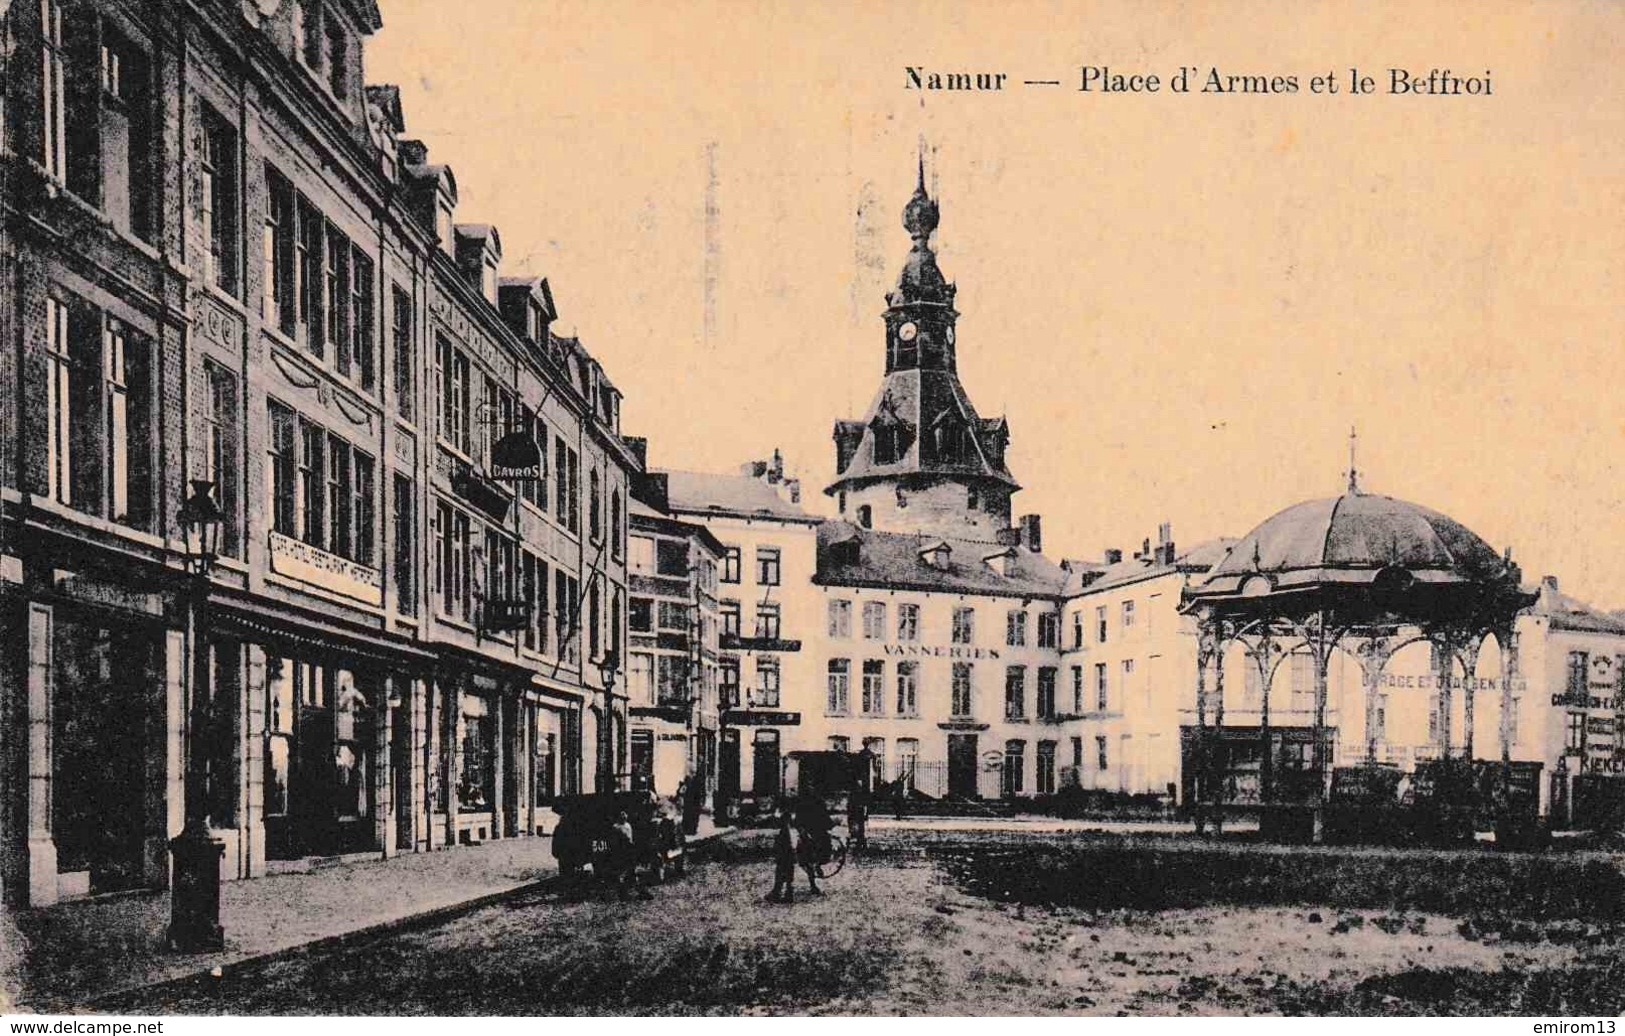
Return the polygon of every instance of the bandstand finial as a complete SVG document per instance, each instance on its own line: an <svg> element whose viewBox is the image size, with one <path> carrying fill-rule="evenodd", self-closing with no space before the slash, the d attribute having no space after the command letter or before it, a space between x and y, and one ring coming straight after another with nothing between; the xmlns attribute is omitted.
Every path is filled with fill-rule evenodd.
<svg viewBox="0 0 1625 1036"><path fill-rule="evenodd" d="M1356 465L1357 431L1356 427L1351 425L1349 436L1349 460L1347 493L1351 495L1355 495L1360 493L1358 482L1358 471Z"/></svg>

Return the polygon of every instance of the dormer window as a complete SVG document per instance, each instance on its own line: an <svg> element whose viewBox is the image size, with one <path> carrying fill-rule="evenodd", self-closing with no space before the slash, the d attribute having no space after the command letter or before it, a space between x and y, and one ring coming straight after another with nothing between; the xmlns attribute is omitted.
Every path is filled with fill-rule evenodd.
<svg viewBox="0 0 1625 1036"><path fill-rule="evenodd" d="M946 571L950 568L951 558L951 548L945 543L940 541L921 550L920 557L923 562L940 571Z"/></svg>
<svg viewBox="0 0 1625 1036"><path fill-rule="evenodd" d="M441 247L449 254L455 254L455 240L452 207L443 197L437 204L436 215L436 236Z"/></svg>
<svg viewBox="0 0 1625 1036"><path fill-rule="evenodd" d="M302 63L313 73L322 79L335 98L341 102L348 101L350 92L349 43L345 25L339 17L313 0L297 0L291 7L290 15L293 46Z"/></svg>
<svg viewBox="0 0 1625 1036"><path fill-rule="evenodd" d="M327 81L335 97L342 101L347 100L348 84L348 47L343 28L336 17L328 16L324 21L324 53Z"/></svg>
<svg viewBox="0 0 1625 1036"><path fill-rule="evenodd" d="M481 282L481 293L494 305L497 301L497 269L494 262L488 260L482 263Z"/></svg>
<svg viewBox="0 0 1625 1036"><path fill-rule="evenodd" d="M544 314L541 306L533 302L527 306L527 315L526 320L527 336L534 341L541 341L545 336L546 324Z"/></svg>

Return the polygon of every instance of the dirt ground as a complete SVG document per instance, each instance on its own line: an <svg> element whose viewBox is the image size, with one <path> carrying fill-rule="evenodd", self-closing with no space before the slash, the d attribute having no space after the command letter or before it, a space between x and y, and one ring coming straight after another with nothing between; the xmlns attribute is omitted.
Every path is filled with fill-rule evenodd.
<svg viewBox="0 0 1625 1036"><path fill-rule="evenodd" d="M936 851L898 834L885 837L885 853L855 860L814 899L799 893L791 906L764 902L772 871L757 837L748 835L711 862L696 862L686 879L657 889L651 902L536 894L482 910L432 929L259 965L119 1005L120 1009L179 1013L322 1014L855 1014L862 1015L1535 1013L1530 1006L1597 1010L1550 981L1616 957L1618 947L1478 932L1447 916L1271 907L1098 912L1072 907L1022 906L967 893L937 861ZM1544 991L1532 1001L1520 999L1532 982Z"/></svg>

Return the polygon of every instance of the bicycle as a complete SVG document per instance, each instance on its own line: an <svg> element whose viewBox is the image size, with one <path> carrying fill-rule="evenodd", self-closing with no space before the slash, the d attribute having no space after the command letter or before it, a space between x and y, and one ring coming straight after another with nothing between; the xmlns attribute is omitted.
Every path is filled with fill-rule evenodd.
<svg viewBox="0 0 1625 1036"><path fill-rule="evenodd" d="M822 879L831 878L840 872L845 864L847 856L847 846L845 840L831 833L829 843L829 850L824 859L819 862L816 868L817 876Z"/></svg>

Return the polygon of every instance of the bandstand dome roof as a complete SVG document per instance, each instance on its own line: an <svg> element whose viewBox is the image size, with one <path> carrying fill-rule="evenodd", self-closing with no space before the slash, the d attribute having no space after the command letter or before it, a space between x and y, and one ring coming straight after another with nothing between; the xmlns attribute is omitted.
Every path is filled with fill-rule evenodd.
<svg viewBox="0 0 1625 1036"><path fill-rule="evenodd" d="M1381 572L1403 569L1416 584L1452 585L1510 582L1516 585L1516 569L1479 536L1449 516L1409 502L1355 490L1338 497L1303 502L1278 512L1241 538L1196 590L1197 595L1247 596L1336 584L1354 586L1374 584ZM1265 582L1248 584L1262 576Z"/></svg>

